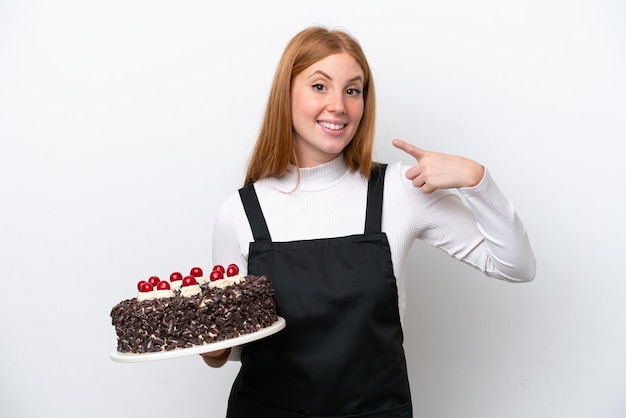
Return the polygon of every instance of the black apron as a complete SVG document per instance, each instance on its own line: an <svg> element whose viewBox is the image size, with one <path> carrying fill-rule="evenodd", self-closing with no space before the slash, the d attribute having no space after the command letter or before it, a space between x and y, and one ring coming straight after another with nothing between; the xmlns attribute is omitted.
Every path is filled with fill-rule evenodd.
<svg viewBox="0 0 626 418"><path fill-rule="evenodd" d="M368 188L365 234L332 238L285 242L272 242L254 187L250 185L239 191L255 239L250 245L247 273L267 276L273 283L278 314L286 319L286 328L271 337L246 345L242 352L242 365L229 397L228 418L282 418L313 417L412 418L411 402L398 305L398 294L387 237L381 230L381 221L385 164L374 167Z"/></svg>

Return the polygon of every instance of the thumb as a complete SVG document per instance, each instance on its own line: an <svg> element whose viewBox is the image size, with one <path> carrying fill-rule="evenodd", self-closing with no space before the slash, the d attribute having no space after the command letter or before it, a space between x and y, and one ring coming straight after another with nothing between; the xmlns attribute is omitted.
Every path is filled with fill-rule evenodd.
<svg viewBox="0 0 626 418"><path fill-rule="evenodd" d="M427 153L426 151L418 147L406 142L399 139L395 139L391 142L395 147L407 153L416 159L418 163Z"/></svg>

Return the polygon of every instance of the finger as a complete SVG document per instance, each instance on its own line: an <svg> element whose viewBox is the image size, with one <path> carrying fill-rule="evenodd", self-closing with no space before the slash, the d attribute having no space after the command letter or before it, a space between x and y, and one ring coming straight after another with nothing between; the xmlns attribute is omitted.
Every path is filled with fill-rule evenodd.
<svg viewBox="0 0 626 418"><path fill-rule="evenodd" d="M418 162L426 155L426 151L418 147L406 142L399 139L393 139L392 143L395 147L407 153L415 158Z"/></svg>
<svg viewBox="0 0 626 418"><path fill-rule="evenodd" d="M421 167L418 165L417 165L410 167L405 173L405 175L408 179L413 181L415 179L421 174Z"/></svg>
<svg viewBox="0 0 626 418"><path fill-rule="evenodd" d="M429 194L437 190L437 187L435 187L427 183L424 183L420 188L421 191L425 194Z"/></svg>
<svg viewBox="0 0 626 418"><path fill-rule="evenodd" d="M421 176L413 179L412 178L412 182L413 186L419 189L425 194L429 194L437 190L437 187L433 185L428 183Z"/></svg>
<svg viewBox="0 0 626 418"><path fill-rule="evenodd" d="M418 177L415 178L411 180L414 187L419 188L421 188L426 185L425 181Z"/></svg>
<svg viewBox="0 0 626 418"><path fill-rule="evenodd" d="M201 353L200 355L204 357L213 358L218 358L224 356L227 350L228 349L223 349L221 350L213 351L205 353Z"/></svg>

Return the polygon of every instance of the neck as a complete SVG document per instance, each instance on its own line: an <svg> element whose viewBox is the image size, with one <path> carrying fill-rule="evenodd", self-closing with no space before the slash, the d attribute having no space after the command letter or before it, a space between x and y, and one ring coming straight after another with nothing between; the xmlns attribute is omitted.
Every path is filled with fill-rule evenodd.
<svg viewBox="0 0 626 418"><path fill-rule="evenodd" d="M276 187L282 191L292 191L296 189L303 191L314 191L324 189L336 183L349 173L349 170L342 155L331 161L311 167L298 167L291 165L288 168L286 173L278 179L280 186Z"/></svg>

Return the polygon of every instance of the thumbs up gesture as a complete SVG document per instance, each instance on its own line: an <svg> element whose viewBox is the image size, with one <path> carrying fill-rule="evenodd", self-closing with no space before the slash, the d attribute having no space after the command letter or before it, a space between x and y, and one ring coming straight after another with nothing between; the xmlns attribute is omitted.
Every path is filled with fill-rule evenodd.
<svg viewBox="0 0 626 418"><path fill-rule="evenodd" d="M477 185L482 179L484 175L484 167L478 163L472 160L463 157L428 151L424 150L404 141L395 138L392 142L394 146L410 155L416 160L416 164L405 173L406 177L410 180L414 186L421 189L423 193L427 194L439 189L470 187Z"/></svg>

